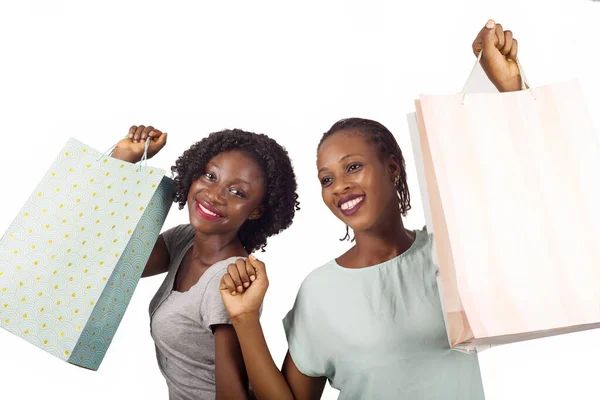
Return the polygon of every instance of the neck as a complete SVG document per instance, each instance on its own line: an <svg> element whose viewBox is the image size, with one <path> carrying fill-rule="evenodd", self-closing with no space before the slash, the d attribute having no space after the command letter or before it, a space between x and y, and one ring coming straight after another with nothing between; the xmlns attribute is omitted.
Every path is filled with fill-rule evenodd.
<svg viewBox="0 0 600 400"><path fill-rule="evenodd" d="M209 267L219 261L236 256L247 256L247 253L236 234L218 235L207 235L196 231L192 253L192 261L200 264L203 266Z"/></svg>
<svg viewBox="0 0 600 400"><path fill-rule="evenodd" d="M384 214L381 219L373 228L359 232L355 232L356 244L353 250L353 256L363 265L375 265L389 260L405 252L412 244L415 238L413 233L406 230L403 224L402 217L396 202L390 208L390 212Z"/></svg>

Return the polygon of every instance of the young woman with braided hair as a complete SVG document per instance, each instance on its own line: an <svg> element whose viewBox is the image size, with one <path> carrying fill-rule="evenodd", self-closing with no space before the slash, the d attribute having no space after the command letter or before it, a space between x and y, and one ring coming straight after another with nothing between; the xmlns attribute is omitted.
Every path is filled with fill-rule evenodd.
<svg viewBox="0 0 600 400"><path fill-rule="evenodd" d="M315 400L320 398L327 380L340 391L340 399L399 399L482 400L484 396L477 356L452 351L448 344L436 278L437 271L431 257L431 236L425 229L412 231L405 229L402 218L410 208L410 197L406 181L405 163L400 149L391 132L380 123L365 119L352 118L338 121L324 134L318 147L317 162L323 200L333 214L353 230L356 244L342 255L310 273L301 286L293 308L283 320L289 347L281 372L272 360L260 326L258 312L268 286L264 264L251 255L230 265L221 282L221 294L238 336L249 376L258 399L287 400ZM520 90L521 81L516 63L517 44L510 31L504 31L499 24L489 21L479 34L473 45L475 55L483 49L482 63L489 78L500 91Z"/></svg>

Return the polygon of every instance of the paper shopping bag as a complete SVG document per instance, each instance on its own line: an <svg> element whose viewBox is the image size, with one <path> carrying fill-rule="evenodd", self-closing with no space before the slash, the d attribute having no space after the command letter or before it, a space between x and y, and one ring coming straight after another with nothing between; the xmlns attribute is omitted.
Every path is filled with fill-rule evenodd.
<svg viewBox="0 0 600 400"><path fill-rule="evenodd" d="M0 240L0 326L60 359L85 368L97 370L119 325L172 203L172 181L159 169L135 165L102 155L79 141L71 138Z"/></svg>
<svg viewBox="0 0 600 400"><path fill-rule="evenodd" d="M600 191L597 184L600 177L600 148L578 84L574 81L516 92L499 94L461 94L446 96L422 96L416 103L416 116L409 118L420 186L423 196L429 230L433 233L435 261L439 269L439 287L451 347L465 351L480 350L490 346L600 327Z"/></svg>

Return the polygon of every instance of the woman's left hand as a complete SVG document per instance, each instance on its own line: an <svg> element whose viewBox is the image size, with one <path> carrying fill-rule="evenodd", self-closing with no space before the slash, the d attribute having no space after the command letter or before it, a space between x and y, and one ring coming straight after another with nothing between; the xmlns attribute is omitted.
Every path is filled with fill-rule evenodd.
<svg viewBox="0 0 600 400"><path fill-rule="evenodd" d="M476 56L482 51L481 64L488 77L497 88L502 92L516 91L521 90L522 86L520 72L516 61L518 48L518 43L510 30L504 30L502 25L496 23L490 19L479 33L472 46L473 51Z"/></svg>
<svg viewBox="0 0 600 400"><path fill-rule="evenodd" d="M220 293L225 307L234 323L244 318L258 318L263 300L269 285L269 281L266 272L265 264L251 255L246 260L240 259L228 266L228 271L222 278L220 284Z"/></svg>

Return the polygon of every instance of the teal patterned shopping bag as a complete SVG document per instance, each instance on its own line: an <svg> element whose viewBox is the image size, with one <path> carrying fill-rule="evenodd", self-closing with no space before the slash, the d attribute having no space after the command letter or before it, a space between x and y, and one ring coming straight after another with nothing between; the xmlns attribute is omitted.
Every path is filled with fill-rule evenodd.
<svg viewBox="0 0 600 400"><path fill-rule="evenodd" d="M66 145L0 240L0 326L60 359L85 368L97 370L118 327L159 234L172 202L172 180L164 176L164 170L128 163L103 155L75 139L71 139Z"/></svg>

